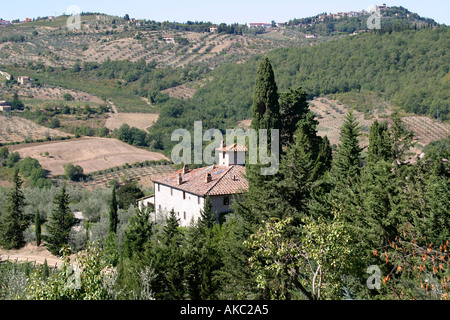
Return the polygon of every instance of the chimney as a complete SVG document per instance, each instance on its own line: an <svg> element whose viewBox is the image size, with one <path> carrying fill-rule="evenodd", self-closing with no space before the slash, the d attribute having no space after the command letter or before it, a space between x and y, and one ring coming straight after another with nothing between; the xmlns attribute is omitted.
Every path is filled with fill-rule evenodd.
<svg viewBox="0 0 450 320"><path fill-rule="evenodd" d="M226 146L225 141L223 140L221 140L220 148L225 148Z"/></svg>
<svg viewBox="0 0 450 320"><path fill-rule="evenodd" d="M178 175L178 185L181 185L183 181L182 180L182 176L180 172Z"/></svg>
<svg viewBox="0 0 450 320"><path fill-rule="evenodd" d="M189 172L189 169L187 164L184 164L182 173L185 174Z"/></svg>
<svg viewBox="0 0 450 320"><path fill-rule="evenodd" d="M212 177L210 173L207 173L206 177L205 182L208 183L212 181Z"/></svg>

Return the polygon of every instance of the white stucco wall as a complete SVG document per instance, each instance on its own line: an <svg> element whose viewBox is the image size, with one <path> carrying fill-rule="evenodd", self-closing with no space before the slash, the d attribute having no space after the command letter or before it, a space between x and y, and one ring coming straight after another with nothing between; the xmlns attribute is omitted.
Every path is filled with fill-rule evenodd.
<svg viewBox="0 0 450 320"><path fill-rule="evenodd" d="M183 191L181 190L164 185L155 183L155 210L161 210L169 213L173 208L178 218L181 226L189 226L192 220L196 221L200 216L200 211L204 205L204 198L198 196L187 192L185 192L185 196L183 199Z"/></svg>
<svg viewBox="0 0 450 320"><path fill-rule="evenodd" d="M179 220L181 226L189 226L192 221L197 221L200 217L200 212L203 208L205 199L200 196L186 192L183 199L183 191L178 189L161 184L155 183L155 194L154 198L155 204L155 211L169 213L173 208ZM217 214L219 214L225 211L230 211L230 206L235 196L236 195L230 195L226 196L221 195L217 196L210 196L213 209ZM229 197L229 205L224 205L224 197Z"/></svg>

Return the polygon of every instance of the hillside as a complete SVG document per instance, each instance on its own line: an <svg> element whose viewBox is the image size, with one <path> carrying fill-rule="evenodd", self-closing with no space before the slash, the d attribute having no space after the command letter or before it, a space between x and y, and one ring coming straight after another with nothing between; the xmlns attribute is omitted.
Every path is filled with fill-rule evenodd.
<svg viewBox="0 0 450 320"><path fill-rule="evenodd" d="M303 87L310 99L327 95L335 95L359 111L370 115L380 102L386 102L389 106L402 108L406 112L430 116L445 122L448 118L450 80L448 66L448 56L450 29L444 25L435 29L429 28L388 33L366 33L333 41L329 41L316 46L305 48L282 48L271 51L267 55L272 62L279 91L285 91L289 88ZM185 100L172 99L160 105L161 114L153 129L154 139L159 141L176 127L191 128L194 121L200 118L209 126L222 129L231 128L239 121L249 118L254 78L261 55L250 58L243 64L227 64L213 70L209 74L211 80L198 89L191 99ZM163 140L161 149L170 149L170 141L165 145Z"/></svg>
<svg viewBox="0 0 450 320"><path fill-rule="evenodd" d="M66 24L68 16L61 16L50 19L46 17L29 22L0 26L0 65L23 64L30 64L55 67L71 67L76 61L101 63L108 60L121 60L155 62L161 67L181 67L191 64L206 63L211 69L228 62L242 62L254 54L263 54L275 48L298 46L307 46L329 40L341 36L367 31L368 11L355 16L344 14L319 14L313 17L292 19L273 28L250 28L246 25L188 21L183 23L128 19L96 13L85 13L81 15L81 29L67 29ZM381 10L383 22L382 32L387 32L438 25L434 20L422 17L402 7L389 7ZM306 38L305 34L314 34L316 38ZM217 28L211 33L211 27Z"/></svg>
<svg viewBox="0 0 450 320"><path fill-rule="evenodd" d="M202 28L185 27L181 24L158 23L153 21L141 21L137 22L127 21L122 18L96 14L90 14L81 16L81 29L68 30L66 26L67 16L61 16L49 21L36 21L0 27L0 64L6 65L19 64L49 67L70 67L77 62L104 62L108 60L121 60L155 62L161 67L181 67L191 64L205 63L211 68L227 62L241 62L253 54L266 52L274 48L295 45L303 46L311 43L298 28L286 36L283 29L275 29L267 33L263 30L250 30L244 26L239 26L246 31L237 34L232 31L210 32L209 28L212 24L202 24Z"/></svg>
<svg viewBox="0 0 450 320"><path fill-rule="evenodd" d="M144 130L151 126L149 144L158 150L167 152L172 144L167 137L176 128L190 128L195 120L203 120L208 126L223 129L232 127L239 121L248 119L255 71L258 61L265 54L272 62L280 91L302 86L310 98L339 94L343 100L354 94L357 98L350 105L361 112L370 113L374 106L366 103L373 94L389 105L402 107L407 112L430 116L444 121L448 118L449 86L447 55L449 47L449 27L437 25L432 19L423 18L401 7L392 7L382 10L384 28L366 33L367 14L353 17L348 16L320 15L311 18L295 19L277 27L266 29L220 24L215 32L211 32L210 27L215 25L209 22L163 23L147 20L137 21L97 14L83 14L81 30L68 30L65 26L66 16L0 27L1 51L0 60L1 68L16 77L26 74L38 80L41 92L58 89L79 92L78 101L90 101L90 107L99 108L98 102L105 102L111 112L115 107L117 112L93 117L88 113L84 120L61 119L63 126L70 128L70 133L83 133L87 130L74 130L73 125L91 126L100 129L103 125L112 130L125 123ZM52 111L37 96L40 92L25 91L18 85L7 81L1 92L4 98L19 90L28 105L34 107L36 117L40 109ZM305 38L307 33L315 33L315 38ZM63 107L65 103L60 99L56 108ZM134 113L145 113L149 116L141 117Z"/></svg>

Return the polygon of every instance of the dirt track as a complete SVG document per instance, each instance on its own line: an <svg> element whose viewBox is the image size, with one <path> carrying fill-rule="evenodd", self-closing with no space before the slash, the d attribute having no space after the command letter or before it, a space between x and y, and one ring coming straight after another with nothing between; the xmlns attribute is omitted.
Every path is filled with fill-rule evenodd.
<svg viewBox="0 0 450 320"><path fill-rule="evenodd" d="M50 267L60 266L62 262L61 258L53 255L48 251L46 247L42 245L37 247L35 243L28 243L22 248L18 250L6 250L0 249L0 256L2 256L1 261L9 260L14 261L22 261L36 262L36 264L43 264L46 259L47 263ZM70 256L72 263L76 259L74 254Z"/></svg>

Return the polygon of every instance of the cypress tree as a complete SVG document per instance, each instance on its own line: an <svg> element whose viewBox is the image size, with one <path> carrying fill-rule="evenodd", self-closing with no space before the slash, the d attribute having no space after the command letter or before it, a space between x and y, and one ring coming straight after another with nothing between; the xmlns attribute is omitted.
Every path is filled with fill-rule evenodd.
<svg viewBox="0 0 450 320"><path fill-rule="evenodd" d="M253 101L251 109L252 113L252 118L251 129L255 130L258 137L255 145L251 145L250 148L260 149L259 130L267 130L267 151L271 153L272 144L271 129L280 130L281 124L279 98L273 70L270 62L268 58L263 58L260 62L252 97ZM265 175L261 174L261 169L266 165L262 165L259 158L257 164L246 162L246 176L249 186L245 202L237 201L235 207L236 213L240 215L249 222L259 224L265 213L258 209L262 207L265 211L271 206L263 201L270 201L271 186L270 181L278 179L277 174L273 175ZM278 144L278 150L280 150L280 140L274 142ZM247 153L247 158L249 157L249 153Z"/></svg>
<svg viewBox="0 0 450 320"><path fill-rule="evenodd" d="M60 251L63 246L69 244L69 239L71 228L74 223L74 217L69 207L69 196L66 192L66 185L64 184L59 194L56 195L53 203L56 207L53 209L52 214L47 225L48 236L46 240L48 245L48 249L52 254L57 255L61 255Z"/></svg>
<svg viewBox="0 0 450 320"><path fill-rule="evenodd" d="M253 100L251 108L252 114L252 120L250 128L254 130L257 134L256 145L251 145L250 148L255 148L259 149L261 141L259 136L260 130L267 130L267 149L270 153L272 142L271 130L280 130L281 124L279 98L273 70L270 62L268 58L263 58L260 63L257 74L252 97ZM261 175L261 168L265 166L261 163L259 158L257 164L251 164L247 160L246 173L250 188L263 185L265 180L269 180L273 176ZM279 151L281 145L279 140L277 142Z"/></svg>
<svg viewBox="0 0 450 320"><path fill-rule="evenodd" d="M252 111L252 119L251 128L256 130L263 129L280 129L280 109L278 91L272 66L268 58L263 58L260 63L252 97L253 101L251 109Z"/></svg>
<svg viewBox="0 0 450 320"><path fill-rule="evenodd" d="M48 265L47 260L46 258L45 258L43 266L43 274L45 278L48 278L50 274Z"/></svg>
<svg viewBox="0 0 450 320"><path fill-rule="evenodd" d="M41 243L41 221L40 217L39 210L37 210L35 216L35 232L36 244L38 247Z"/></svg>
<svg viewBox="0 0 450 320"><path fill-rule="evenodd" d="M109 219L109 232L112 233L116 233L117 229L118 221L118 206L116 198L115 186L113 186L110 204Z"/></svg>
<svg viewBox="0 0 450 320"><path fill-rule="evenodd" d="M28 220L24 214L25 198L21 189L23 182L19 175L19 170L16 168L13 180L14 186L12 191L8 194L5 209L0 220L0 244L6 249L17 249L23 246L25 242L23 233L28 225Z"/></svg>

